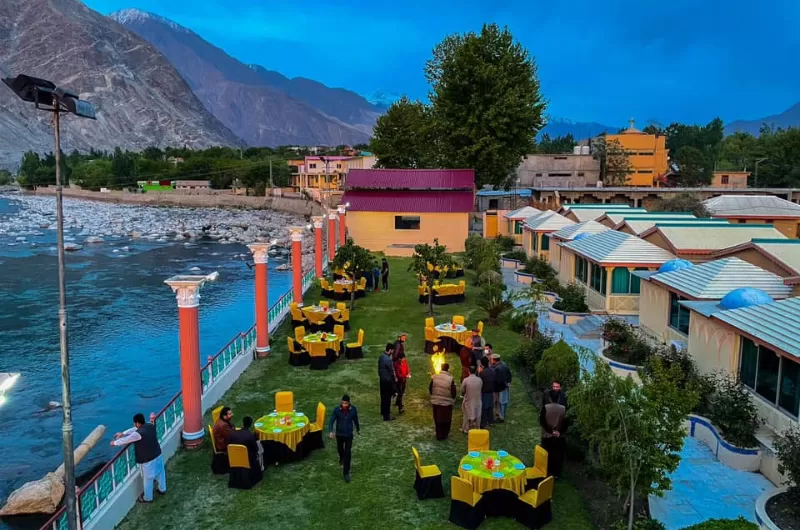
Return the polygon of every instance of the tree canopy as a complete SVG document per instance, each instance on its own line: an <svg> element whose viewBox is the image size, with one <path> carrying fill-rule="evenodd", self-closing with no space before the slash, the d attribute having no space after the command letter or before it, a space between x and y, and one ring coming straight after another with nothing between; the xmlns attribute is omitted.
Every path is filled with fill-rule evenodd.
<svg viewBox="0 0 800 530"><path fill-rule="evenodd" d="M446 246L440 245L437 237L431 245L427 243L415 245L415 249L408 270L414 272L420 277L424 277L426 285L428 288L428 313L433 316L433 290L434 278L433 271L437 268L451 267L454 262L452 257L447 252Z"/></svg>
<svg viewBox="0 0 800 530"><path fill-rule="evenodd" d="M536 145L535 152L542 154L555 154L572 153L573 148L578 144L571 133L553 138L552 139L548 133L544 133Z"/></svg>
<svg viewBox="0 0 800 530"><path fill-rule="evenodd" d="M345 244L340 246L336 251L333 262L333 268L343 270L348 277L355 283L359 277L369 272L376 264L376 259L366 248L356 245L352 238L347 238ZM350 309L354 307L355 293L355 287L350 292Z"/></svg>
<svg viewBox="0 0 800 530"><path fill-rule="evenodd" d="M628 155L623 148L619 141L615 139L610 141L607 140L606 136L599 136L594 143L594 156L600 160L601 164L601 177L604 184L608 186L625 186L629 175L633 173L633 168Z"/></svg>
<svg viewBox="0 0 800 530"><path fill-rule="evenodd" d="M436 167L435 160L435 137L433 133L433 123L431 109L419 101L412 101L405 96L391 105L386 113L377 120L371 145L372 151L378 159L376 166L386 168L427 168Z"/></svg>

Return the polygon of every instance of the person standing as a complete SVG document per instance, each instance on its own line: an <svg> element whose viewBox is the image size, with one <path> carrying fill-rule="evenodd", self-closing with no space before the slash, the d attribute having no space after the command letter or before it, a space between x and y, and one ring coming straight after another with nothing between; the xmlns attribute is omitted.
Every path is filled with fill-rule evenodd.
<svg viewBox="0 0 800 530"><path fill-rule="evenodd" d="M477 368L480 362L480 358L484 356L485 340L479 333L479 329L473 329L470 339L472 359L473 365Z"/></svg>
<svg viewBox="0 0 800 530"><path fill-rule="evenodd" d="M380 290L380 270L376 262L372 272L372 274L374 287L374 291L377 292Z"/></svg>
<svg viewBox="0 0 800 530"><path fill-rule="evenodd" d="M121 433L116 433L111 443L112 447L133 444L135 460L141 471L144 483L144 494L138 498L138 502L148 503L153 501L153 484L156 480L158 484L158 491L161 495L166 493L166 479L164 463L155 425L155 414L150 414L150 423L145 423L144 414L138 413L133 416L133 427Z"/></svg>
<svg viewBox="0 0 800 530"><path fill-rule="evenodd" d="M485 428L493 425L494 421L493 413L494 401L495 375L494 369L490 366L488 357L483 357L480 361L481 366L479 376L482 381L482 390L481 399L482 403L481 420L481 428Z"/></svg>
<svg viewBox="0 0 800 530"><path fill-rule="evenodd" d="M551 385L550 389L546 390L543 396L543 405L545 404L547 399L555 403L568 407L567 396L563 389L561 384L558 380L554 380Z"/></svg>
<svg viewBox="0 0 800 530"><path fill-rule="evenodd" d="M264 471L263 454L263 447L256 436L251 430L253 424L253 420L250 416L245 416L242 421L242 428L238 430L234 430L230 436L228 445L236 444L245 446L247 448L251 469ZM257 480L261 480L260 476Z"/></svg>
<svg viewBox="0 0 800 530"><path fill-rule="evenodd" d="M461 382L461 393L463 398L462 407L462 413L463 417L462 424L462 432L467 434L470 429L475 429L480 428L482 412L482 390L483 382L476 374L476 368L470 367L470 373L468 377Z"/></svg>
<svg viewBox="0 0 800 530"><path fill-rule="evenodd" d="M472 348L470 343L470 339L467 339L467 344L461 347L459 351L459 356L461 364L461 373L460 384L470 375L470 368L473 367L472 361L473 363Z"/></svg>
<svg viewBox="0 0 800 530"><path fill-rule="evenodd" d="M383 257L381 268L381 273L382 285L383 291L388 291L389 285L389 265L387 259Z"/></svg>
<svg viewBox="0 0 800 530"><path fill-rule="evenodd" d="M215 449L220 452L227 452L227 448L231 435L235 429L232 422L233 414L231 408L226 406L221 409L219 417L213 426L212 431L214 438Z"/></svg>
<svg viewBox="0 0 800 530"><path fill-rule="evenodd" d="M403 349L398 355L397 357L393 362L395 374L397 399L396 397L396 405L398 409L398 414L403 414L404 410L403 397L406 391L408 378L409 380L411 376L410 369Z"/></svg>
<svg viewBox="0 0 800 530"><path fill-rule="evenodd" d="M566 408L563 404L553 401L553 397L551 393L546 393L544 397L545 403L540 412L541 440L542 448L548 452L548 467L547 474L556 478L560 476L562 469L566 446L565 432L566 430Z"/></svg>
<svg viewBox="0 0 800 530"><path fill-rule="evenodd" d="M394 347L393 343L387 343L384 353L379 357L378 366L378 370L380 390L380 412L384 421L390 421L395 419L390 416L391 404L391 398L394 393L395 379L395 373L392 358Z"/></svg>
<svg viewBox="0 0 800 530"><path fill-rule="evenodd" d="M360 435L360 426L356 407L350 404L350 396L346 394L342 397L340 407L333 410L328 428L329 432L329 438L335 438L337 442L337 449L340 463L343 467L343 473L345 482L349 483L351 479L350 475L353 437L355 432Z"/></svg>
<svg viewBox="0 0 800 530"><path fill-rule="evenodd" d="M494 412L496 420L501 423L505 422L505 417L510 395L510 387L512 379L512 375L511 371L506 364L502 362L499 354L493 354L491 363L495 373L495 405Z"/></svg>
<svg viewBox="0 0 800 530"><path fill-rule="evenodd" d="M433 416L435 427L436 439L442 441L448 438L451 427L453 406L457 392L456 386L453 378L449 371L449 363L444 363L441 368L441 372L433 376L429 385L429 390L431 397L431 402L433 409Z"/></svg>
<svg viewBox="0 0 800 530"><path fill-rule="evenodd" d="M392 346L392 360L395 361L399 358L401 354L404 354L404 344L407 338L407 334L404 332L399 334L396 340Z"/></svg>

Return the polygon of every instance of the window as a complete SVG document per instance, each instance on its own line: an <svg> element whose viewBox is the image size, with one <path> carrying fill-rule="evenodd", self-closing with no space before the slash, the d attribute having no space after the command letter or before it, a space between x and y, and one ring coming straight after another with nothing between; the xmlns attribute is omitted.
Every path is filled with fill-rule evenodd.
<svg viewBox="0 0 800 530"><path fill-rule="evenodd" d="M517 221L514 221L514 234L518 235L523 233L523 222L519 220L515 220Z"/></svg>
<svg viewBox="0 0 800 530"><path fill-rule="evenodd" d="M561 172L555 173L557 172L552 172L547 175L550 177L570 177L573 175L570 173L565 173Z"/></svg>
<svg viewBox="0 0 800 530"><path fill-rule="evenodd" d="M540 173L536 173L537 178L538 177L540 177L544 174Z"/></svg>
<svg viewBox="0 0 800 530"><path fill-rule="evenodd" d="M584 283L587 283L588 273L588 261L581 257L577 256L575 258L575 277Z"/></svg>
<svg viewBox="0 0 800 530"><path fill-rule="evenodd" d="M538 253L538 238L536 233L534 232L530 232L531 243L530 247L533 251L534 254Z"/></svg>
<svg viewBox="0 0 800 530"><path fill-rule="evenodd" d="M416 216L395 216L395 230L419 230L421 222L420 217Z"/></svg>
<svg viewBox="0 0 800 530"><path fill-rule="evenodd" d="M489 199L489 209L493 209L494 210L498 209L498 199Z"/></svg>
<svg viewBox="0 0 800 530"><path fill-rule="evenodd" d="M542 242L541 250L544 251L549 251L550 247L550 237L547 235L543 234L541 244Z"/></svg>
<svg viewBox="0 0 800 530"><path fill-rule="evenodd" d="M316 163L310 163L309 166L311 169L315 169L317 167Z"/></svg>
<svg viewBox="0 0 800 530"><path fill-rule="evenodd" d="M746 220L744 219L738 219L737 222L739 224L745 224L746 222Z"/></svg>
<svg viewBox="0 0 800 530"><path fill-rule="evenodd" d="M578 176L580 177L585 176L585 173L583 172L578 172L577 175Z"/></svg>
<svg viewBox="0 0 800 530"><path fill-rule="evenodd" d="M669 326L674 329L685 335L689 335L689 325L690 313L688 309L679 304L679 302L687 299L674 293L670 292L670 303Z"/></svg>
<svg viewBox="0 0 800 530"><path fill-rule="evenodd" d="M343 166L339 163L337 163L336 167L338 168L336 169L341 169L342 167Z"/></svg>
<svg viewBox="0 0 800 530"><path fill-rule="evenodd" d="M640 294L640 277L633 275L627 268L619 267L614 269L612 275L612 294ZM645 270L647 269L638 268L634 270Z"/></svg>
<svg viewBox="0 0 800 530"><path fill-rule="evenodd" d="M565 156L555 156L554 159L557 160L567 160L567 157Z"/></svg>
<svg viewBox="0 0 800 530"><path fill-rule="evenodd" d="M591 265L591 288L597 292L606 295L607 271L602 267L593 263Z"/></svg>
<svg viewBox="0 0 800 530"><path fill-rule="evenodd" d="M729 175L722 175L721 178L721 182L723 185L729 183Z"/></svg>
<svg viewBox="0 0 800 530"><path fill-rule="evenodd" d="M643 151L638 153L639 156L653 156L654 153L652 152L647 151Z"/></svg>
<svg viewBox="0 0 800 530"><path fill-rule="evenodd" d="M768 348L758 345L743 336L742 341L739 372L740 381L772 404L777 406L793 416L797 417L800 410L800 365L789 358L779 356L773 351Z"/></svg>
<svg viewBox="0 0 800 530"><path fill-rule="evenodd" d="M637 170L637 173L642 174L651 174L654 172L651 170Z"/></svg>

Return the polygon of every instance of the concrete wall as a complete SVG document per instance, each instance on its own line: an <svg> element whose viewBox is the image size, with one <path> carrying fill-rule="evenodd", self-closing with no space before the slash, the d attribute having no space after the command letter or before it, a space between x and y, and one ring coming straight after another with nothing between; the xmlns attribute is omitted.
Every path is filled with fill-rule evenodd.
<svg viewBox="0 0 800 530"><path fill-rule="evenodd" d="M738 171L714 171L711 186L722 188L747 188L747 183L749 172ZM727 182L723 183L723 178L726 177Z"/></svg>
<svg viewBox="0 0 800 530"><path fill-rule="evenodd" d="M469 213L429 213L357 212L350 211L347 215L348 230L355 243L372 251L382 251L392 255L400 255L393 249L389 249L391 245L413 245L423 243L433 244L435 238L439 238L439 243L446 246L449 252L464 252L464 243L468 235L469 221ZM420 230L395 230L395 215L420 217Z"/></svg>
<svg viewBox="0 0 800 530"><path fill-rule="evenodd" d="M256 197L227 194L211 194L205 193L189 194L170 192L159 192L133 193L125 191L113 191L106 193L70 188L63 188L63 197L126 204L135 204L155 206L197 207L220 208L271 209L304 216L319 215L324 215L325 211L323 207L316 203L299 199L284 197ZM34 193L38 195L55 196L55 186L37 188Z"/></svg>
<svg viewBox="0 0 800 530"><path fill-rule="evenodd" d="M559 281L562 285L566 285L573 281L574 277L574 266L575 254L571 251L560 246L559 247L559 253L558 264L554 266L558 272L558 277Z"/></svg>
<svg viewBox="0 0 800 530"><path fill-rule="evenodd" d="M648 281L642 280L640 283L641 288L640 295L640 311L639 315L640 329L649 336L661 342L665 342L666 338L666 330L668 326L669 310L669 291Z"/></svg>
<svg viewBox="0 0 800 530"><path fill-rule="evenodd" d="M525 156L517 170L517 176L522 187L563 187L592 186L596 184L600 178L600 160L590 155L556 154L534 154Z"/></svg>
<svg viewBox="0 0 800 530"><path fill-rule="evenodd" d="M721 370L734 377L737 377L740 338L736 333L716 322L692 310L690 317L690 323L688 349L690 355L697 364L699 371L705 374L710 374L717 370Z"/></svg>

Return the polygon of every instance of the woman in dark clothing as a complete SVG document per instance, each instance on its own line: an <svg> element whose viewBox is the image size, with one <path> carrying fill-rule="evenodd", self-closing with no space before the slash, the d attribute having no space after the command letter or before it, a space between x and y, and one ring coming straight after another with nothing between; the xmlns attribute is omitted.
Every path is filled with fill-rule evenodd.
<svg viewBox="0 0 800 530"><path fill-rule="evenodd" d="M389 271L389 265L386 259L387 258L383 258L381 268L381 275L383 291L388 291Z"/></svg>

